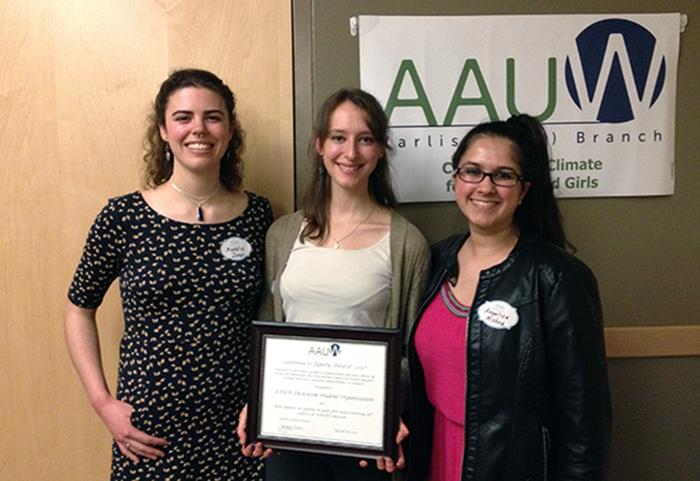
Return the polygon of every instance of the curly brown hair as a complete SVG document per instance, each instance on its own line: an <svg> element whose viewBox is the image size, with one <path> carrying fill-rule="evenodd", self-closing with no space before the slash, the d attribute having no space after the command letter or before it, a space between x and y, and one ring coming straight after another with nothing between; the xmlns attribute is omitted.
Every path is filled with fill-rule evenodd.
<svg viewBox="0 0 700 481"><path fill-rule="evenodd" d="M235 110L235 97L230 89L222 80L212 73L204 70L192 69L175 70L162 84L152 106L152 110L148 118L149 122L144 141L145 154L143 158L143 181L147 187L155 187L164 183L173 175L173 164L166 159L166 142L160 137L160 126L165 125L165 113L170 97L178 90L189 87L206 88L220 95L225 103L229 121L233 128L233 134L220 165L220 182L228 191L235 192L241 187L243 165L241 157L244 147L244 133L237 118Z"/></svg>

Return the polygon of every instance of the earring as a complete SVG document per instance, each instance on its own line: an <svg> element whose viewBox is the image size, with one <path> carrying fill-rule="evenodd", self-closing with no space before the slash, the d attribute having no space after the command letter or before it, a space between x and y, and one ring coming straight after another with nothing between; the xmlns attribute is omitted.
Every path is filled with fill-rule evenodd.
<svg viewBox="0 0 700 481"><path fill-rule="evenodd" d="M172 161L172 153L171 151L168 143L166 143L165 146L165 159L167 164L170 164Z"/></svg>
<svg viewBox="0 0 700 481"><path fill-rule="evenodd" d="M323 166L320 166L318 170L319 176L323 176L323 175L325 172L325 170Z"/></svg>

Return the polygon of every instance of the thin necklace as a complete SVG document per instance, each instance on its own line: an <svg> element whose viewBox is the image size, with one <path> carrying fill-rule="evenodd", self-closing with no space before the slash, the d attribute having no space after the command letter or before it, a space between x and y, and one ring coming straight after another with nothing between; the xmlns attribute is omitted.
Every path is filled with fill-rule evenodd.
<svg viewBox="0 0 700 481"><path fill-rule="evenodd" d="M221 183L213 193L205 197L195 197L185 192L174 184L175 183L171 182L172 187L179 193L185 197L197 206L197 221L203 222L203 216L201 207L205 204L218 193L221 187Z"/></svg>
<svg viewBox="0 0 700 481"><path fill-rule="evenodd" d="M333 248L337 250L340 242L346 239L350 236L363 224L368 220L376 209L376 204L370 212L369 215L355 226L352 231L340 239L339 240L334 237L332 233L329 228L329 233L331 237L335 242Z"/></svg>

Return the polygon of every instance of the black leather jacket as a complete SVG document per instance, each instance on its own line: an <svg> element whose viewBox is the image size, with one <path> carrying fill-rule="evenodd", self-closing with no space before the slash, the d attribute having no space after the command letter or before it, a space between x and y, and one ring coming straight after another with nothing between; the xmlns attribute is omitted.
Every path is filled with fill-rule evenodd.
<svg viewBox="0 0 700 481"><path fill-rule="evenodd" d="M461 479L470 481L601 480L605 477L606 456L611 426L611 416L601 309L596 278L583 262L548 242L520 240L505 262L481 272L469 319L467 339L467 378L465 424L465 446ZM422 481L428 478L431 454L433 409L426 396L424 375L414 345L416 322L410 337L409 354L412 399L410 410L404 418L408 420L407 476L409 481ZM433 246L433 269L420 316L445 279L458 278L457 253L468 236L458 234ZM488 320L477 313L484 304L503 314L510 328L498 328L498 315ZM505 301L505 312L491 301Z"/></svg>

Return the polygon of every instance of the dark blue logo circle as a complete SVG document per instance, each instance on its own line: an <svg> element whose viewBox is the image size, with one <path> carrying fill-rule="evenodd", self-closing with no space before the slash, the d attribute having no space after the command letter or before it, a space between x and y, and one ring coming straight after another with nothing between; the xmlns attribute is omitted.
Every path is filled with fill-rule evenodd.
<svg viewBox="0 0 700 481"><path fill-rule="evenodd" d="M634 104L644 103L648 109L655 104L663 89L666 76L666 61L663 55L656 71L652 72L654 53L657 41L653 34L637 23L622 19L607 19L595 23L583 30L576 38L576 43L584 85L578 85L572 64L576 60L567 56L565 67L565 77L567 89L574 103L582 110L582 99L590 103L598 96L600 103L596 118L599 122L610 123L620 123L634 120ZM610 48L612 35L621 37L623 41L621 48ZM654 82L650 100L646 100L648 87ZM632 79L628 78L630 70Z"/></svg>

